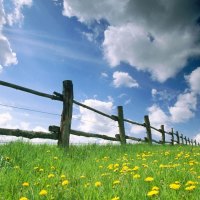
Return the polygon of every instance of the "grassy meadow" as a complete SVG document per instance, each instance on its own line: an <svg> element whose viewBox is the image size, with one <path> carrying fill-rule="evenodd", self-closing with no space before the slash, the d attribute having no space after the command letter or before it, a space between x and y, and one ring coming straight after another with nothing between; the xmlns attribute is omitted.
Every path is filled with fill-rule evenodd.
<svg viewBox="0 0 200 200"><path fill-rule="evenodd" d="M95 145L71 146L68 153L54 146L48 145L35 145L17 142L0 146L0 200L63 200L138 200L149 199L172 200L198 200L200 192L200 147L184 146L164 146L154 145L150 146L145 144L129 145L122 146L116 145L107 145L103 146Z"/></svg>

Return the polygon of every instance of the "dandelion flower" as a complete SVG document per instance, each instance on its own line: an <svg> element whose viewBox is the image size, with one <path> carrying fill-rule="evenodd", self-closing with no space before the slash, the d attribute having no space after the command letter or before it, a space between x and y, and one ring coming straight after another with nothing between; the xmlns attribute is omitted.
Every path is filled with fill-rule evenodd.
<svg viewBox="0 0 200 200"><path fill-rule="evenodd" d="M56 176L54 174L50 174L49 173L48 178L52 178Z"/></svg>
<svg viewBox="0 0 200 200"><path fill-rule="evenodd" d="M138 174L134 174L136 175L133 175L134 180L135 179L139 179L141 176Z"/></svg>
<svg viewBox="0 0 200 200"><path fill-rule="evenodd" d="M154 178L152 177L148 177L144 180L147 182L150 182L154 180Z"/></svg>
<svg viewBox="0 0 200 200"><path fill-rule="evenodd" d="M155 186L151 188L153 189L151 190L154 190L158 191L159 189L159 187Z"/></svg>
<svg viewBox="0 0 200 200"><path fill-rule="evenodd" d="M96 183L95 181L95 186L98 187L99 187L103 184L99 181L97 181Z"/></svg>
<svg viewBox="0 0 200 200"><path fill-rule="evenodd" d="M148 197L154 196L159 194L159 191L155 190L151 190L153 191L149 191L147 194Z"/></svg>
<svg viewBox="0 0 200 200"><path fill-rule="evenodd" d="M29 183L28 182L24 182L22 185L22 186L27 187L29 186Z"/></svg>
<svg viewBox="0 0 200 200"><path fill-rule="evenodd" d="M133 168L133 171L137 171L139 168L140 167L136 166Z"/></svg>
<svg viewBox="0 0 200 200"><path fill-rule="evenodd" d="M178 190L181 186L180 184L173 183L169 185L170 187L170 189Z"/></svg>
<svg viewBox="0 0 200 200"><path fill-rule="evenodd" d="M41 196L46 196L48 192L46 191L48 190L44 190L44 189L40 191L39 194Z"/></svg>
<svg viewBox="0 0 200 200"><path fill-rule="evenodd" d="M67 178L66 177L63 173L60 177L63 179Z"/></svg>
<svg viewBox="0 0 200 200"><path fill-rule="evenodd" d="M117 180L113 182L113 185L119 184L120 182L121 181Z"/></svg>
<svg viewBox="0 0 200 200"><path fill-rule="evenodd" d="M190 186L189 186L184 189L187 191L191 191L195 189L197 187L194 185Z"/></svg>
<svg viewBox="0 0 200 200"><path fill-rule="evenodd" d="M115 197L110 200L119 200L121 198L117 197Z"/></svg>
<svg viewBox="0 0 200 200"><path fill-rule="evenodd" d="M69 183L69 181L68 180L64 180L62 183L62 186L68 185Z"/></svg>
<svg viewBox="0 0 200 200"><path fill-rule="evenodd" d="M18 200L28 200L28 198L24 197L22 197Z"/></svg>
<svg viewBox="0 0 200 200"><path fill-rule="evenodd" d="M193 181L187 181L186 185L185 183L186 186L191 185L195 185L197 183Z"/></svg>

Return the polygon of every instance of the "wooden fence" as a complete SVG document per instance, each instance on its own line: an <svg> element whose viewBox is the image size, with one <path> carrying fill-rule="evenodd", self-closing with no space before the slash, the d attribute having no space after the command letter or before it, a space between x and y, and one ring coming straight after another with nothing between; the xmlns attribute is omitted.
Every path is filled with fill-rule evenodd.
<svg viewBox="0 0 200 200"><path fill-rule="evenodd" d="M63 109L61 119L61 123L60 127L56 126L49 126L49 130L51 133L36 132L30 131L26 131L7 129L0 129L0 135L5 135L20 136L30 138L41 138L58 139L58 145L67 149L69 148L70 138L70 134L79 136L99 138L112 141L118 141L123 145L127 143L127 139L136 141L141 142L146 142L150 144L154 143L161 144L169 144L173 145L175 144L196 145L194 146L200 145L196 140L193 141L177 131L175 133L173 127L170 132L165 130L164 125L162 125L158 128L151 126L150 121L148 115L144 115L144 122L142 123L135 122L124 118L123 107L118 105L117 110L117 115L109 115L93 108L83 104L75 100L74 101L73 89L73 85L71 80L64 80L63 83L63 90L62 94L55 92L52 95L40 92L30 89L13 84L2 81L0 81L0 85L1 85L19 90L43 97L63 102ZM119 131L117 135L116 133L114 138L103 134L88 133L71 129L72 116L73 104L83 107L101 115L117 122L118 123ZM131 124L144 127L146 130L146 137L142 138L138 138L126 135L124 122ZM161 135L161 140L157 141L152 138L152 130L159 132ZM166 135L171 135L171 141L166 141Z"/></svg>

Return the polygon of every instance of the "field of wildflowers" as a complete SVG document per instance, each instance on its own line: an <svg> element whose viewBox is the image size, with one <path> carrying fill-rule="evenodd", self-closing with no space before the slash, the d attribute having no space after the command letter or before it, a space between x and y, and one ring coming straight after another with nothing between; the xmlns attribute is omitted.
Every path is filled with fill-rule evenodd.
<svg viewBox="0 0 200 200"><path fill-rule="evenodd" d="M198 200L200 192L200 147L184 146L163 146L153 145L151 146L144 144L119 146L113 145L100 146L96 145L70 146L70 151L67 153L55 146L43 145L33 145L18 142L0 146L0 199L5 200L37 200L41 199L50 200L97 200L141 200L145 199L176 200Z"/></svg>

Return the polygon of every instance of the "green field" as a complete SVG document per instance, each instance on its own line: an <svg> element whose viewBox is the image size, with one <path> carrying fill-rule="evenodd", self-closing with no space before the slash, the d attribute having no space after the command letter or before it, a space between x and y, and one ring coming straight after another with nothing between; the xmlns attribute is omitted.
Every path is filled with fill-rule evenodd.
<svg viewBox="0 0 200 200"><path fill-rule="evenodd" d="M150 146L145 144L131 145L119 146L121 145L107 145L103 146L95 145L71 146L68 153L54 146L46 145L33 145L18 142L0 146L0 200L35 200L39 199L72 200L119 200L141 200L145 199L178 200L196 200L200 199L200 147L184 146L162 146L154 145Z"/></svg>

